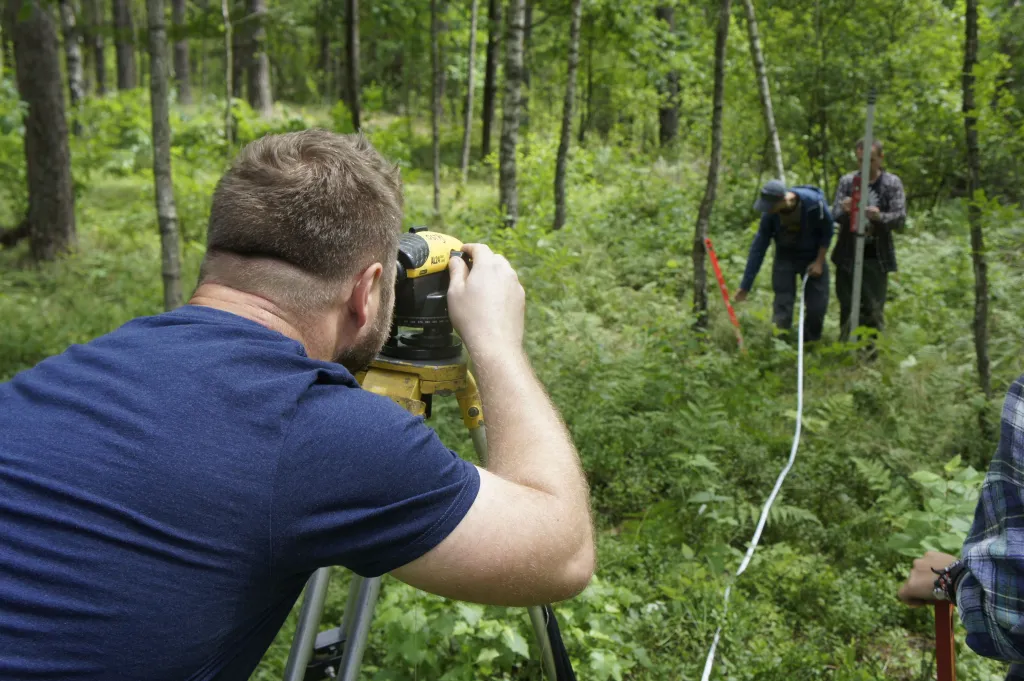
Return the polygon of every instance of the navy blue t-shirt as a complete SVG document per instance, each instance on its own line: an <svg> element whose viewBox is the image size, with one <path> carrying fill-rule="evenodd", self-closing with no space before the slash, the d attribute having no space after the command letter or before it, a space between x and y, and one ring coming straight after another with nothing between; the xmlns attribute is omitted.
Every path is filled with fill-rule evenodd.
<svg viewBox="0 0 1024 681"><path fill-rule="evenodd" d="M339 564L365 576L377 576L408 563L440 543L464 517L480 489L477 470L443 446L431 429L388 399L365 391L341 365L309 359L298 342L249 320L210 308L187 306L165 314L133 320L112 333L48 359L0 386L0 679L174 680L245 679L259 662L314 568Z"/></svg>

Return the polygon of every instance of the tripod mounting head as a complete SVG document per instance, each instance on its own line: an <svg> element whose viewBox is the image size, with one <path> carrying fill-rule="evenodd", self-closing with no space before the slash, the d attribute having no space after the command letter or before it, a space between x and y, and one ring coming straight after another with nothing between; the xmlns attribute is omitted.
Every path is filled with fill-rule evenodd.
<svg viewBox="0 0 1024 681"><path fill-rule="evenodd" d="M462 343L454 336L447 306L447 292L449 281L448 265L452 257L466 257L461 253L462 242L452 236L428 230L424 227L414 227L401 236L398 248L394 314L390 337L381 352L383 356L397 359L434 361L458 358L462 351ZM401 332L399 327L407 327L415 330Z"/></svg>

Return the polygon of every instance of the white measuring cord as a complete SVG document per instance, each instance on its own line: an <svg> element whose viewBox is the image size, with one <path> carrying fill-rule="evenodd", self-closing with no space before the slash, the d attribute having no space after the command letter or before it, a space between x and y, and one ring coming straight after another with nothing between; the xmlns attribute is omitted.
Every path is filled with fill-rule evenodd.
<svg viewBox="0 0 1024 681"><path fill-rule="evenodd" d="M736 579L745 571L751 560L759 541L771 507L775 500L787 475L794 464L801 434L803 398L803 359L805 303L804 299L808 275L805 273L801 287L798 329L798 383L796 428L789 459L776 481L775 485L764 506L752 540L744 558L735 574ZM720 624L716 632L704 666L702 681L709 681L716 651L722 630L728 614L728 605L732 584L726 586L724 597L724 609L722 617L723 624Z"/></svg>

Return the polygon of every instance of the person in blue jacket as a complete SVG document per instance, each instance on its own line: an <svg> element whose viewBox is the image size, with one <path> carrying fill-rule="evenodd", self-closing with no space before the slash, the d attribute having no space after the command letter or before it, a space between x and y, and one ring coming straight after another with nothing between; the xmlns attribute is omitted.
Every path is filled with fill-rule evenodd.
<svg viewBox="0 0 1024 681"><path fill-rule="evenodd" d="M781 330L788 332L791 328L798 283L806 272L809 276L805 294L806 307L804 328L805 340L816 341L820 339L829 299L829 273L826 256L834 231L833 218L823 193L816 187L805 185L789 187L779 180L772 180L765 184L753 208L763 213L758 231L751 246L744 275L735 298L736 303L745 301L763 262L770 241L775 240L776 247L772 275L772 286L775 294L773 317L774 324Z"/></svg>

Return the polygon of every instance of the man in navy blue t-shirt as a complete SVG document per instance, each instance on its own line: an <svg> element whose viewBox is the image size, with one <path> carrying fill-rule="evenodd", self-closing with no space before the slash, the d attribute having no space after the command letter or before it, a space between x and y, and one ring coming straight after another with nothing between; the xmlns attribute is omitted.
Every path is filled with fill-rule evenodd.
<svg viewBox="0 0 1024 681"><path fill-rule="evenodd" d="M200 284L188 305L164 314L137 319L90 343L74 346L0 385L0 679L175 680L248 679L314 569L339 564L365 576L390 574L414 586L452 598L509 605L537 604L571 597L585 586L593 571L594 553L588 491L574 446L522 351L525 295L510 264L481 244L466 244L473 269L453 258L448 301L453 323L471 353L488 421L490 449L487 469L476 468L445 448L426 424L385 398L361 390L352 374L376 355L389 332L402 199L397 172L362 138L314 130L262 138L246 147L215 190Z"/></svg>

